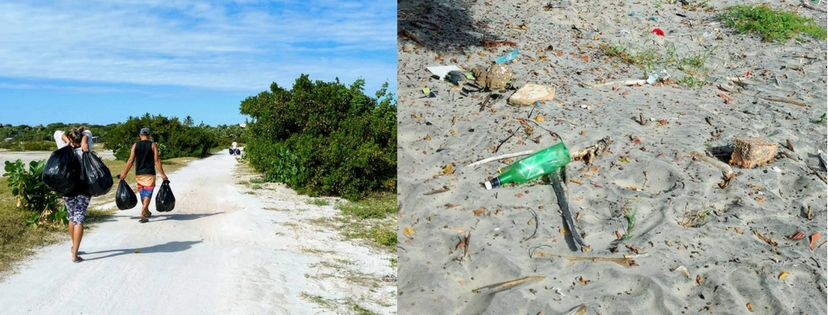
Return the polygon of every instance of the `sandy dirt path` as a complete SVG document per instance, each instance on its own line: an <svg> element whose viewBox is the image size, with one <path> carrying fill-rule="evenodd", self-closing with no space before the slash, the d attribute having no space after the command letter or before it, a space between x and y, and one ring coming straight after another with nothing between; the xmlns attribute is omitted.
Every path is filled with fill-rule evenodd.
<svg viewBox="0 0 828 315"><path fill-rule="evenodd" d="M141 207L118 212L86 232L81 247L84 263L70 263L70 240L40 249L37 255L0 283L0 302L4 314L330 314L341 310L322 307L307 296L333 301L347 300L378 313L389 314L396 312L396 275L389 262L390 256L352 242L343 241L339 234L307 223L307 219L337 215L333 206L316 206L306 203L307 199L280 185L261 194L247 191L235 174L238 163L229 155L218 154L192 163L188 166L169 175L177 201L175 209L168 213L156 213L153 201L151 221L142 225L136 220ZM392 280L364 281L358 284L346 281L346 275L356 274ZM332 259L349 262L337 266L323 263ZM113 201L102 208L115 208Z"/></svg>

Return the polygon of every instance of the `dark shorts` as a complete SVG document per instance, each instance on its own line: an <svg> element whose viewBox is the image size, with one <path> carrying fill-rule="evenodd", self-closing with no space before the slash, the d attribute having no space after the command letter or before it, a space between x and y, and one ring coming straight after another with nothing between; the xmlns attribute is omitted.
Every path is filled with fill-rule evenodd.
<svg viewBox="0 0 828 315"><path fill-rule="evenodd" d="M67 208L69 221L76 225L82 225L84 221L88 206L90 201L90 197L79 195L75 197L62 197L65 203Z"/></svg>

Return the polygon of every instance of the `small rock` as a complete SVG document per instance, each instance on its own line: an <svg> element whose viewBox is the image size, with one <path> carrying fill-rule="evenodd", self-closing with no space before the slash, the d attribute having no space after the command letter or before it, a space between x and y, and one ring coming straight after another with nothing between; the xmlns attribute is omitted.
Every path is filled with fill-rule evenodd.
<svg viewBox="0 0 828 315"><path fill-rule="evenodd" d="M763 165L772 159L777 153L776 143L766 141L762 139L752 138L736 138L734 145L734 150L731 156L731 163L743 168L752 168L759 165Z"/></svg>
<svg viewBox="0 0 828 315"><path fill-rule="evenodd" d="M511 79L513 74L505 64L496 64L491 66L485 71L479 68L475 68L473 72L476 78L476 83L481 86L493 90L501 90L506 88L507 84Z"/></svg>
<svg viewBox="0 0 828 315"><path fill-rule="evenodd" d="M556 91L554 87L550 87L531 83L528 83L516 91L509 99L509 103L513 105L528 106L539 101L547 101L553 99Z"/></svg>

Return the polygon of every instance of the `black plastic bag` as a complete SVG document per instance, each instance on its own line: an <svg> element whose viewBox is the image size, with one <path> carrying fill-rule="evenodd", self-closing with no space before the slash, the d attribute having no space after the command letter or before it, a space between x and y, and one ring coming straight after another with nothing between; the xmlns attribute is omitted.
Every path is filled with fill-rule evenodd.
<svg viewBox="0 0 828 315"><path fill-rule="evenodd" d="M55 151L51 154L44 167L42 175L42 179L45 185L50 189L61 195L65 194L73 190L80 179L81 173L81 168L80 163L72 147L69 145Z"/></svg>
<svg viewBox="0 0 828 315"><path fill-rule="evenodd" d="M116 203L117 207L121 210L125 210L134 208L137 205L138 201L137 197L135 193L122 178L119 183L116 193Z"/></svg>
<svg viewBox="0 0 828 315"><path fill-rule="evenodd" d="M82 156L82 165L83 171L82 173L88 186L88 190L91 196L99 196L107 194L113 185L113 179L110 171L106 165L96 156L89 152L84 152Z"/></svg>
<svg viewBox="0 0 828 315"><path fill-rule="evenodd" d="M229 150L229 154L232 155L236 152L233 151L235 150L231 148Z"/></svg>
<svg viewBox="0 0 828 315"><path fill-rule="evenodd" d="M168 212L173 210L175 206L175 198L169 184L169 180L163 180L162 184L156 197L156 210L160 212Z"/></svg>

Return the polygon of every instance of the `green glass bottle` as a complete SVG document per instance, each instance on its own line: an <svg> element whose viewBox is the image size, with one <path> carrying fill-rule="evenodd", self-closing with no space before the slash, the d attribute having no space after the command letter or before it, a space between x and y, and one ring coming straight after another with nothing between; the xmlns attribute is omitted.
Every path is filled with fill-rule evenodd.
<svg viewBox="0 0 828 315"><path fill-rule="evenodd" d="M512 164L508 170L493 180L485 182L486 189L491 189L507 183L524 183L550 173L567 164L571 161L570 154L562 141L546 149L539 151Z"/></svg>

